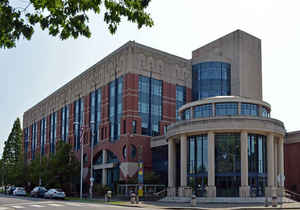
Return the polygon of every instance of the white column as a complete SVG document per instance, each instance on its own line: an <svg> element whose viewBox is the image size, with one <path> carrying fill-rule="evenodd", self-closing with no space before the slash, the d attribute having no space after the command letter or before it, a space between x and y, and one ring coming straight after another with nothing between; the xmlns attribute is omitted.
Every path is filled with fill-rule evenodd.
<svg viewBox="0 0 300 210"><path fill-rule="evenodd" d="M208 172L208 183L207 196L210 197L216 197L215 179L215 136L213 132L208 132L208 167L209 165Z"/></svg>
<svg viewBox="0 0 300 210"><path fill-rule="evenodd" d="M277 185L278 168L277 170L278 167L277 148L277 142L274 138L274 184L275 188Z"/></svg>
<svg viewBox="0 0 300 210"><path fill-rule="evenodd" d="M176 177L176 149L174 139L169 139L168 142L168 187L175 187Z"/></svg>
<svg viewBox="0 0 300 210"><path fill-rule="evenodd" d="M240 149L241 161L241 182L240 193L240 197L249 197L250 195L250 188L248 185L248 134L246 131L242 131L241 134L240 139L241 151Z"/></svg>
<svg viewBox="0 0 300 210"><path fill-rule="evenodd" d="M183 134L182 136L181 134L180 143L181 147L180 152L181 167L180 172L181 176L180 180L182 181L180 183L181 187L186 187L187 185L187 136Z"/></svg>
<svg viewBox="0 0 300 210"><path fill-rule="evenodd" d="M102 186L108 185L107 184L107 170L106 168L102 170ZM103 162L101 163L105 164L107 161L107 151L105 150L103 150L102 153L103 156L102 157Z"/></svg>
<svg viewBox="0 0 300 210"><path fill-rule="evenodd" d="M275 191L274 182L274 136L273 134L269 134L267 137L267 162L268 172L267 170L268 176L268 186L266 190L266 195L270 197L274 195Z"/></svg>
<svg viewBox="0 0 300 210"><path fill-rule="evenodd" d="M278 157L277 155L278 163L278 174L283 175L284 175L284 141L283 137L280 137L278 143L277 150L278 148ZM282 183L278 186L282 187L284 186L283 184L285 183Z"/></svg>

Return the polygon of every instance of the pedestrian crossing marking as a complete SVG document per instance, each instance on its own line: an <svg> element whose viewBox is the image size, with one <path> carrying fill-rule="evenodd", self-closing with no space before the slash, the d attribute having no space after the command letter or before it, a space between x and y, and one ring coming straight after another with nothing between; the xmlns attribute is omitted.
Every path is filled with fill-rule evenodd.
<svg viewBox="0 0 300 210"><path fill-rule="evenodd" d="M16 205L11 207L18 209L25 208L24 206L20 206Z"/></svg>
<svg viewBox="0 0 300 210"><path fill-rule="evenodd" d="M46 206L38 205L29 205L33 207L40 208L44 207Z"/></svg>
<svg viewBox="0 0 300 210"><path fill-rule="evenodd" d="M64 203L71 206L79 207L83 205L81 203L77 203L73 202L75 203Z"/></svg>
<svg viewBox="0 0 300 210"><path fill-rule="evenodd" d="M51 203L53 204L46 204L49 206L60 207L65 205L59 204Z"/></svg>

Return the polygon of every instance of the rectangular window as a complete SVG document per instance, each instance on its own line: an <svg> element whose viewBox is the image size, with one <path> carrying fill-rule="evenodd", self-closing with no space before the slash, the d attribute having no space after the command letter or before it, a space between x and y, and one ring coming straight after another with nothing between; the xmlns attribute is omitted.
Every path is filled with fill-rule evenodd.
<svg viewBox="0 0 300 210"><path fill-rule="evenodd" d="M136 130L137 132L136 127L136 120L133 120L132 123L132 127L133 131L131 131L135 134L136 134Z"/></svg>
<svg viewBox="0 0 300 210"><path fill-rule="evenodd" d="M258 116L258 105L254 104L246 103L242 103L241 106L241 115L257 116Z"/></svg>
<svg viewBox="0 0 300 210"><path fill-rule="evenodd" d="M162 115L162 81L142 76L139 76L139 98L138 103L139 113L142 119L141 128L142 126L142 135L146 135L155 136L160 135L160 128L159 123L161 119Z"/></svg>
<svg viewBox="0 0 300 210"><path fill-rule="evenodd" d="M176 120L180 120L181 118L181 117L178 112L179 108L185 104L186 102L186 88L183 86L176 85Z"/></svg>
<svg viewBox="0 0 300 210"><path fill-rule="evenodd" d="M74 148L77 152L80 148L80 127L84 125L84 105L83 98L80 98L74 102L74 135Z"/></svg>
<svg viewBox="0 0 300 210"><path fill-rule="evenodd" d="M238 115L238 104L236 103L216 103L216 116L221 116L234 115Z"/></svg>
<svg viewBox="0 0 300 210"><path fill-rule="evenodd" d="M120 127L123 105L122 100L123 102L123 77L119 77L121 78L116 79L109 84L109 91L110 89L109 96L109 108L110 128L110 140L113 141L117 140L120 138L121 130L121 125Z"/></svg>
<svg viewBox="0 0 300 210"><path fill-rule="evenodd" d="M205 105L200 105L195 107L194 110L194 117L197 118L209 117L212 116L212 104L207 104Z"/></svg>
<svg viewBox="0 0 300 210"><path fill-rule="evenodd" d="M123 134L126 134L126 120L123 120Z"/></svg>

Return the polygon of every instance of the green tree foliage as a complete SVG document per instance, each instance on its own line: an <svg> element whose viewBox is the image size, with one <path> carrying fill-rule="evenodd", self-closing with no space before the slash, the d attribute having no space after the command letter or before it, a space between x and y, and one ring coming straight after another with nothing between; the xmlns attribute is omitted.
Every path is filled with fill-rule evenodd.
<svg viewBox="0 0 300 210"><path fill-rule="evenodd" d="M79 162L72 151L72 146L69 144L62 142L64 141L59 141L56 147L56 152L48 157L45 156L40 159L40 156L37 154L35 159L31 161L28 167L29 175L27 181L31 183L31 187L39 185L40 178L42 182L42 185L48 188L63 188L67 194L72 191L72 187L74 183L79 182L80 166Z"/></svg>
<svg viewBox="0 0 300 210"><path fill-rule="evenodd" d="M17 118L13 125L12 131L11 132L7 140L4 144L4 148L2 160L3 161L4 179L6 183L10 183L14 181L15 172L18 161L23 161L20 159L22 155L21 149L22 151L22 131L19 118Z"/></svg>
<svg viewBox="0 0 300 210"><path fill-rule="evenodd" d="M21 7L16 6L12 6L12 0L0 0L0 48L10 48L15 47L16 41L23 37L30 40L34 32L34 27L37 23L43 30L48 29L51 36L58 36L63 40L73 37L75 39L79 36L91 37L91 33L88 24L89 18L87 14L91 12L98 14L104 10L104 20L106 23L111 34L115 33L122 17L128 18L127 20L136 24L139 29L143 26L151 27L153 25L153 21L148 13L145 11L151 0L31 0L19 1L22 2L26 2L26 5Z"/></svg>

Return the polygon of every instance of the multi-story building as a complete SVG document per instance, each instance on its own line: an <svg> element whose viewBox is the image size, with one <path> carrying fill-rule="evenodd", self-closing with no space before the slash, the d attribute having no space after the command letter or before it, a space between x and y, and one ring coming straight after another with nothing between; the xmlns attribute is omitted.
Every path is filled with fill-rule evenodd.
<svg viewBox="0 0 300 210"><path fill-rule="evenodd" d="M144 163L145 170L152 170L161 175L163 182L168 183L168 196L176 196L176 187L179 187L179 196L190 196L193 188L198 196L238 196L247 197L251 195L261 196L265 194L272 195L282 188L282 183L277 185L277 175L283 174L283 139L285 132L283 122L270 118L271 106L262 100L261 43L259 39L242 31L237 30L194 51L191 59L185 59L130 41L24 113L24 149L28 159L34 159L36 155L47 155L55 152L55 146L58 141L70 142L79 157L80 141L80 125L91 128L85 138L89 145L94 141L94 146L84 146L85 171L84 176L88 177L91 149L93 147L93 166L96 182L106 184L136 176L139 160Z"/></svg>
<svg viewBox="0 0 300 210"><path fill-rule="evenodd" d="M286 135L286 139L284 147L284 152L285 172L285 176L286 180L285 181L285 185L287 189L293 192L300 193L300 178L299 180L300 174L300 169L298 160L298 156L300 158L299 150L300 148L300 131L298 130L299 131L288 132Z"/></svg>

